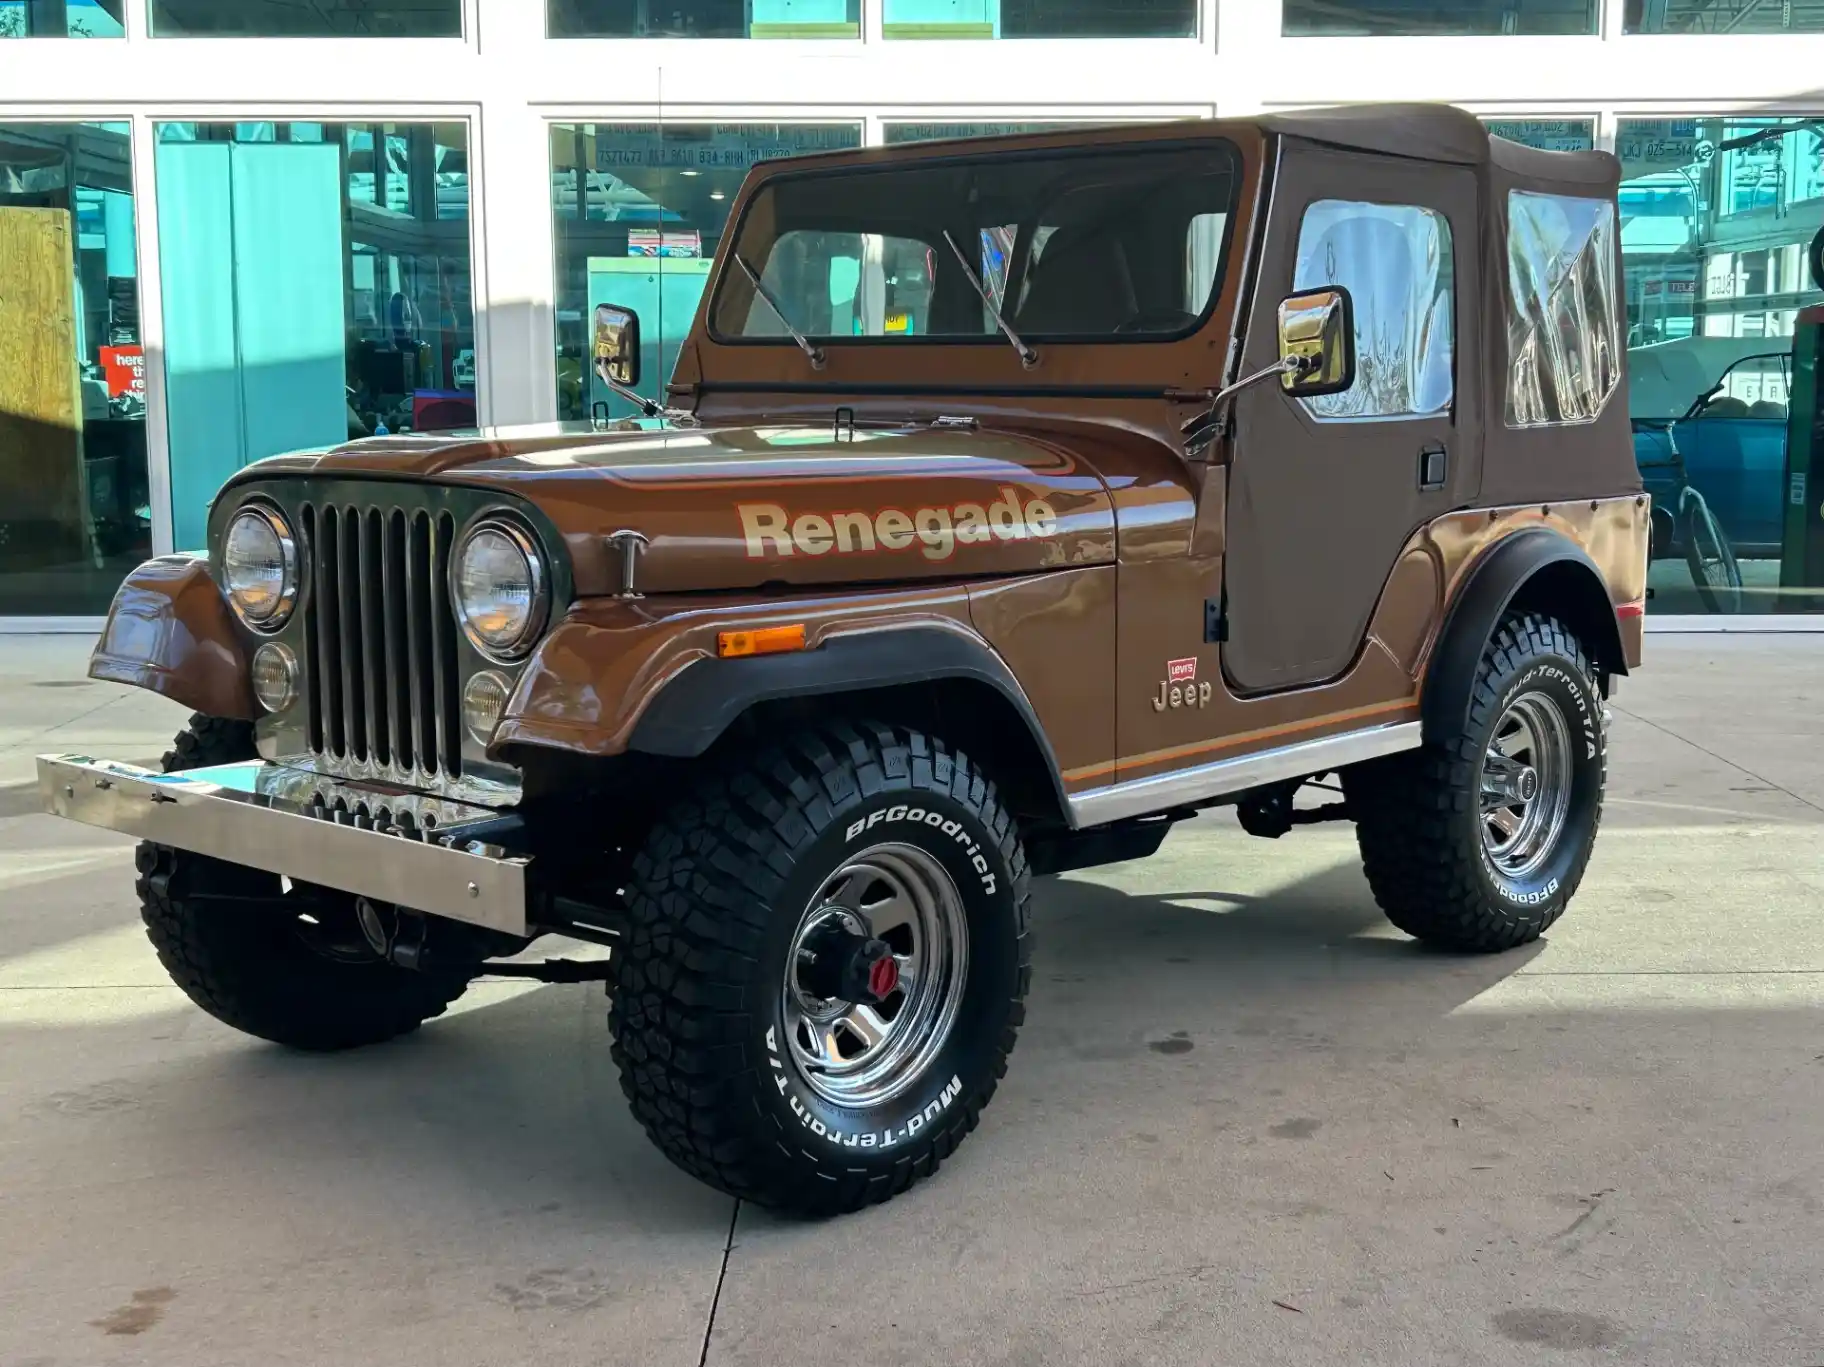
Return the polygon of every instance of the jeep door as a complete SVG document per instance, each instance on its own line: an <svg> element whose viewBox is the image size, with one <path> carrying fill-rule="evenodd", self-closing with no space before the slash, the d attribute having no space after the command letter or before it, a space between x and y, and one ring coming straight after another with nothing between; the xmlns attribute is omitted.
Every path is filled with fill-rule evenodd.
<svg viewBox="0 0 1824 1367"><path fill-rule="evenodd" d="M1288 138L1283 149L1239 373L1250 374L1277 360L1277 308L1284 296L1302 289L1341 284L1351 294L1357 355L1355 384L1345 393L1314 399L1291 399L1271 380L1239 396L1228 489L1224 578L1228 635L1222 662L1229 681L1244 694L1322 683L1345 673L1363 646L1369 623L1402 545L1424 523L1472 499L1480 483L1480 370L1476 306L1479 284L1476 174L1468 167L1336 151Z"/></svg>

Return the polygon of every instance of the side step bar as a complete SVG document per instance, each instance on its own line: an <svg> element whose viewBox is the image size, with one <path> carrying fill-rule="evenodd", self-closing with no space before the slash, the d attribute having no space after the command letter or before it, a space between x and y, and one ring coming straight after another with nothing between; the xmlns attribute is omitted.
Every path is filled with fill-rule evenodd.
<svg viewBox="0 0 1824 1367"><path fill-rule="evenodd" d="M1179 807L1191 806L1259 786L1318 775L1369 760L1418 748L1422 743L1422 724L1414 721L1358 730L1089 790L1068 798L1072 827L1087 828Z"/></svg>

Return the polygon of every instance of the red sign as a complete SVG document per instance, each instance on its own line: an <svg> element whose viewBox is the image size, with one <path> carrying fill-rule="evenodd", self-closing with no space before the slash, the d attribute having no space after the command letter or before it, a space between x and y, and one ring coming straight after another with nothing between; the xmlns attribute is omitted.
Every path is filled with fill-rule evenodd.
<svg viewBox="0 0 1824 1367"><path fill-rule="evenodd" d="M143 348L137 346L111 346L100 348L99 355L105 374L109 398L118 398L128 394L143 403L145 397L144 360Z"/></svg>
<svg viewBox="0 0 1824 1367"><path fill-rule="evenodd" d="M1196 677L1197 665L1196 657L1168 661L1168 681L1175 684L1194 681Z"/></svg>

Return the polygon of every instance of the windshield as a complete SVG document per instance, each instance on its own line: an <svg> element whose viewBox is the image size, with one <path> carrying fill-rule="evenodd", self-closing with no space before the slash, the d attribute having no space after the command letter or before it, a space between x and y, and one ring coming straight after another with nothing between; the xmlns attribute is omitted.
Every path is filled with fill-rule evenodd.
<svg viewBox="0 0 1824 1367"><path fill-rule="evenodd" d="M762 188L743 215L732 250L761 280L759 292L739 267L723 272L712 316L713 331L722 338L789 340L793 330L817 340L1000 340L997 309L1024 340L1160 340L1197 327L1219 292L1236 178L1234 150L1212 140L1190 147L1016 153L781 177Z"/></svg>

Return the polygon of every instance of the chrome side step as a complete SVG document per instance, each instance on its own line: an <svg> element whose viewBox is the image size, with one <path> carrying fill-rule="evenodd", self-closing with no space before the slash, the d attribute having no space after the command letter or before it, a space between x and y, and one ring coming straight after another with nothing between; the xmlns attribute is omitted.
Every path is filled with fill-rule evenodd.
<svg viewBox="0 0 1824 1367"><path fill-rule="evenodd" d="M1357 763L1417 748L1422 744L1422 723L1415 721L1359 730L1088 790L1069 797L1071 826L1081 829L1197 803L1267 784L1317 775Z"/></svg>

